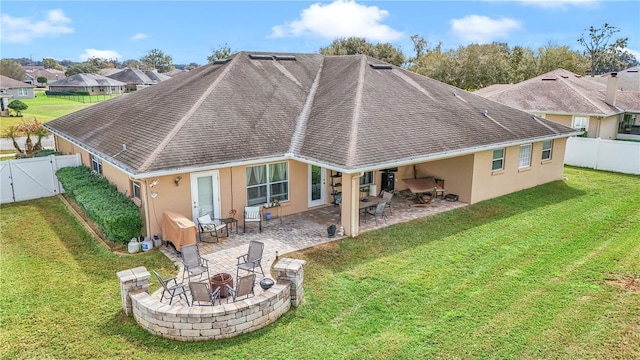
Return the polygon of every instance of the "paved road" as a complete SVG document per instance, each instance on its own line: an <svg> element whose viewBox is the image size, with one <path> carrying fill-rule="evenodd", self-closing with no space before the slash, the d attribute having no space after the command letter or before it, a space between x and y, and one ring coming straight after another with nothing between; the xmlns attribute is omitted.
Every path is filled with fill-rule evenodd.
<svg viewBox="0 0 640 360"><path fill-rule="evenodd" d="M0 138L0 150L15 150L11 139L4 138ZM54 145L53 136L48 136L42 139L42 143L43 147L47 149L53 149ZM18 138L17 141L19 145L23 149L26 139L27 138Z"/></svg>

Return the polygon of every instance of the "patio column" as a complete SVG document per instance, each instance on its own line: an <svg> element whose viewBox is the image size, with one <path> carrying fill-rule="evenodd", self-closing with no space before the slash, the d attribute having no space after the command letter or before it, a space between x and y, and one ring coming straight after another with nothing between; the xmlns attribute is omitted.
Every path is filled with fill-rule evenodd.
<svg viewBox="0 0 640 360"><path fill-rule="evenodd" d="M354 174L350 174L342 173L342 207L341 222L347 236L354 237L359 234L359 185L360 173Z"/></svg>

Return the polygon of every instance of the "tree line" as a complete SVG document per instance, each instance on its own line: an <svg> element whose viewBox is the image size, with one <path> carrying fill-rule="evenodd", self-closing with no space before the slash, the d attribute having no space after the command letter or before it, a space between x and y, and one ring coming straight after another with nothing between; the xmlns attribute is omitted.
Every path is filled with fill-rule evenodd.
<svg viewBox="0 0 640 360"><path fill-rule="evenodd" d="M516 83L559 68L583 75L596 75L611 71L617 71L638 65L637 59L625 49L629 38L613 38L620 29L605 22L601 28L590 26L576 42L583 47L583 51L572 50L570 46L550 43L536 49L519 46L510 47L507 43L495 42L488 44L472 44L454 49L444 50L441 42L432 45L419 35L412 35L413 53L409 58L397 47L389 43L373 44L364 38L354 37L337 39L327 46L319 49L319 53L327 55L343 55L364 54L372 57L466 90L475 90L492 84L505 83ZM158 49L152 49L138 60L132 59L121 62L116 59L91 58L85 62L66 66L65 75L69 76L79 73L96 73L105 68L129 68L146 70L151 69L163 73L174 69L173 60L171 56ZM15 59L1 59L0 64L0 74L19 80L24 79L25 73L22 65ZM234 52L226 43L213 50L211 55L206 58L208 63L227 57ZM63 63L46 57L41 64L46 68L65 70ZM188 70L198 68L198 64L192 63L184 67Z"/></svg>

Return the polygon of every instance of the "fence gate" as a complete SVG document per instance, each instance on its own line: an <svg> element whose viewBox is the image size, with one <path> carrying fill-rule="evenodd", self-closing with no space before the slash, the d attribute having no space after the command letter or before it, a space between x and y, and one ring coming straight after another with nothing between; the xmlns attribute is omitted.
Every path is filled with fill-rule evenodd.
<svg viewBox="0 0 640 360"><path fill-rule="evenodd" d="M56 156L52 155L44 157L10 160L0 162L0 194L1 192L0 204L8 203L52 196L61 193L63 189L54 173L62 167L75 166L81 165L81 160L79 154L73 155Z"/></svg>

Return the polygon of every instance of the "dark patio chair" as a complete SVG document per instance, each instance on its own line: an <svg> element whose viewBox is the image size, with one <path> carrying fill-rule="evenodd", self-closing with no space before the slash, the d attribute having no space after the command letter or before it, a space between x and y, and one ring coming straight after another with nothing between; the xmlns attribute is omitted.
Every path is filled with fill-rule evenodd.
<svg viewBox="0 0 640 360"><path fill-rule="evenodd" d="M376 206L375 208L371 208L367 209L367 214L374 216L375 222L376 220L376 225L378 225L378 220L377 222L378 217L382 218L386 224L386 218L387 218L385 210L387 203L386 201L380 201Z"/></svg>
<svg viewBox="0 0 640 360"><path fill-rule="evenodd" d="M214 306L217 299L219 304L221 304L220 295L220 289L218 286L213 292L208 281L204 282L189 282L189 286L192 297L192 305L209 305Z"/></svg>
<svg viewBox="0 0 640 360"><path fill-rule="evenodd" d="M391 204L391 202L394 196L394 193L389 191L383 190L382 193L382 197L385 202L386 200L386 208L390 210L389 211L390 215L392 215Z"/></svg>
<svg viewBox="0 0 640 360"><path fill-rule="evenodd" d="M193 244L185 245L182 246L181 251L182 261L184 266L183 277L183 283L185 282L185 278L189 277L189 279L193 276L201 276L206 273L208 279L210 278L209 271L209 261L201 257L196 243Z"/></svg>
<svg viewBox="0 0 640 360"><path fill-rule="evenodd" d="M258 241L252 240L249 244L248 252L245 254L237 257L237 273L236 278L238 278L240 269L250 272L255 273L257 268L261 269L260 270L264 278L264 272L261 266L261 261L263 253L264 245L263 243Z"/></svg>
<svg viewBox="0 0 640 360"><path fill-rule="evenodd" d="M248 298L250 294L255 296L254 289L256 275L255 273L238 278L237 284L235 289L225 284L228 294L230 294L233 300L233 302L237 301L238 297L245 296Z"/></svg>
<svg viewBox="0 0 640 360"><path fill-rule="evenodd" d="M185 300L188 306L189 305L189 301L186 293L188 288L183 284L178 284L175 276L168 279L163 279L154 269L153 271L159 283L162 285L163 289L160 300L162 303L162 299L169 299L171 306L173 298L177 296L180 298L184 297ZM169 297L164 297L166 293Z"/></svg>

